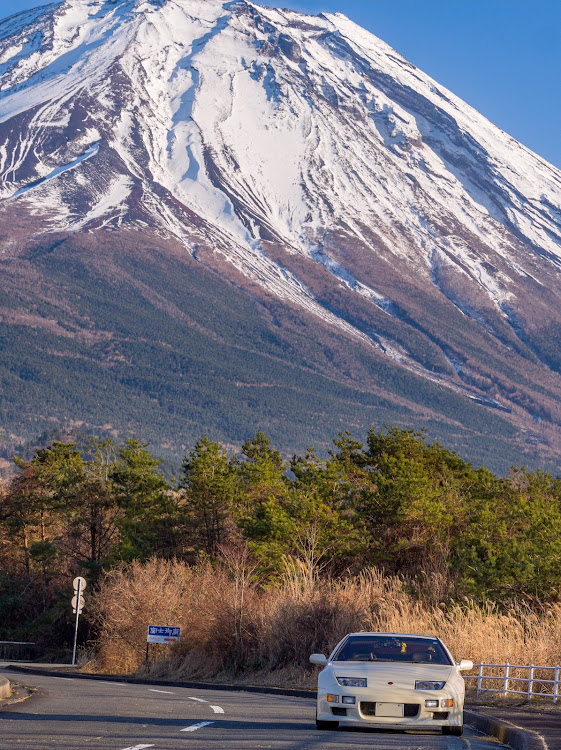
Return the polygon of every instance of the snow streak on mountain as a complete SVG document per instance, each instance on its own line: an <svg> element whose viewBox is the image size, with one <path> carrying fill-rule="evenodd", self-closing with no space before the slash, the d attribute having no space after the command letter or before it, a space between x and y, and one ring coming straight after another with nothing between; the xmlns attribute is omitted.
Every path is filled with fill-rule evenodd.
<svg viewBox="0 0 561 750"><path fill-rule="evenodd" d="M524 380L550 388L560 365L561 173L402 58L393 49L340 14L306 15L263 7L245 0L67 0L11 17L0 24L0 218L6 253L12 239L64 232L135 231L177 241L191 257L241 285L284 302L416 374L490 406L541 419L535 395L513 396L512 375L496 375L508 359L524 360Z"/></svg>

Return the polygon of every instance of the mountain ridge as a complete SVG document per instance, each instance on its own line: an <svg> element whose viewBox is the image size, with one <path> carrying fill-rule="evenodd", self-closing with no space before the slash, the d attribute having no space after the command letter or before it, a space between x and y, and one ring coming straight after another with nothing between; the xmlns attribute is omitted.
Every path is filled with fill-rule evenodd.
<svg viewBox="0 0 561 750"><path fill-rule="evenodd" d="M561 173L488 121L385 44L339 13L310 16L242 1L147 0L68 0L0 22L0 237L3 268L29 255L29 246L50 244L55 235L79 237L138 233L150 243L178 244L193 260L259 301L259 316L279 304L315 330L319 342L332 327L334 335L362 347L372 364L380 359L481 406L500 411L519 432L520 445L529 439L554 460L558 453L561 329L558 274L561 257ZM26 308L19 316L31 327L39 324ZM138 292L147 305L156 304L146 288ZM1 324L13 327L15 319L3 311ZM350 370L361 371L354 353ZM376 388L376 373L366 388ZM365 387L355 375L354 388Z"/></svg>

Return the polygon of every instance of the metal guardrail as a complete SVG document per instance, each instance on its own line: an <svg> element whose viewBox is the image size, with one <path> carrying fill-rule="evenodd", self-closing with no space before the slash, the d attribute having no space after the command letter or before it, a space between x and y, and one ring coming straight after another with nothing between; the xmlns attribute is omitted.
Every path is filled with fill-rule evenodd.
<svg viewBox="0 0 561 750"><path fill-rule="evenodd" d="M560 684L561 669L559 665L554 667L535 665L493 664L480 663L473 666L478 670L478 675L465 675L464 680L477 680L477 695L486 692L491 692L506 696L510 694L523 695L530 700L534 697L551 698L555 704L561 696L559 688ZM525 689L516 689L525 687Z"/></svg>
<svg viewBox="0 0 561 750"><path fill-rule="evenodd" d="M4 641L0 641L0 660L21 661L32 661L36 655L36 644L32 642Z"/></svg>

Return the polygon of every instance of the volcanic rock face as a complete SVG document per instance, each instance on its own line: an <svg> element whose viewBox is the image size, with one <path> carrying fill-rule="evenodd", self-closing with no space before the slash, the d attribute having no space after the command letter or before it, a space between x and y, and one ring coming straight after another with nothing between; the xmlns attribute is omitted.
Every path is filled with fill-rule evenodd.
<svg viewBox="0 0 561 750"><path fill-rule="evenodd" d="M266 319L293 352L296 370L314 369L354 392L376 394L369 413L339 405L339 426L364 426L381 415L402 423L431 425L431 432L466 450L472 438L500 439L509 445L500 461L515 457L534 443L553 460L559 453L561 338L561 173L514 140L379 40L339 14L313 17L243 1L201 0L68 0L11 17L0 24L0 249L6 298L0 311L7 346L19 325L34 332L48 330L56 341L42 347L62 367L60 315L67 314L66 329L87 347L79 356L107 362L101 340L119 349L118 316L100 322L93 306L84 311L74 284L97 268L93 285L115 291L116 278L153 310L155 290L138 280L150 249L166 250L151 275L166 287L166 258L174 256L190 279L201 273L255 301L249 317ZM192 332L188 299L170 301L163 289L157 304ZM49 416L96 422L87 403L79 414L70 401ZM246 416L274 432L275 419L250 401ZM235 443L242 435L218 420L216 434ZM317 349L313 354L294 338L299 326ZM259 356L274 356L263 337L252 345ZM112 427L143 426L141 417L129 415ZM162 409L174 402L173 388L162 387ZM123 275L124 259L136 256L137 272ZM130 387L142 402L142 390L119 379L122 398ZM312 423L307 438L321 443L325 435ZM186 414L196 432L207 417ZM204 323L210 337L218 334L211 318ZM278 376L270 373L268 386L279 385ZM283 447L296 445L287 432ZM62 272L79 263L71 277Z"/></svg>

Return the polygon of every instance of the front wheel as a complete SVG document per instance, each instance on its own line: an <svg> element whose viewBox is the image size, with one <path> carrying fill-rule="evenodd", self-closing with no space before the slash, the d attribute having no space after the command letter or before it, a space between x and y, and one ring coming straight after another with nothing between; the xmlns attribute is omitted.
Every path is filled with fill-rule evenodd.
<svg viewBox="0 0 561 750"><path fill-rule="evenodd" d="M443 735L460 736L463 734L463 725L458 726L446 726L442 727L442 731Z"/></svg>
<svg viewBox="0 0 561 750"><path fill-rule="evenodd" d="M338 729L339 723L338 721L320 720L316 719L316 728L319 730L334 730Z"/></svg>

